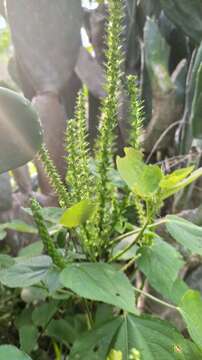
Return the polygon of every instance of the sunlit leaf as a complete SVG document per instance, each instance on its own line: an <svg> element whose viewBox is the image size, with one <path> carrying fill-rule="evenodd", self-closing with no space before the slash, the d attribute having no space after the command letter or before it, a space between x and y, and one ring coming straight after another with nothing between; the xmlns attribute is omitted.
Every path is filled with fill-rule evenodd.
<svg viewBox="0 0 202 360"><path fill-rule="evenodd" d="M90 200L85 199L65 211L60 220L60 224L68 228L73 228L78 226L84 223L93 215L95 208L95 204Z"/></svg>
<svg viewBox="0 0 202 360"><path fill-rule="evenodd" d="M143 198L149 197L155 194L155 192L159 189L159 185L163 175L160 168L156 165L147 165L143 163L141 152L137 151L132 148L125 148L125 157L121 158L122 157L117 157L117 167L120 174L131 190Z"/></svg>
<svg viewBox="0 0 202 360"><path fill-rule="evenodd" d="M176 170L170 174L164 176L160 183L160 187L167 190L171 188L187 177L193 171L194 167L195 166L190 166L190 167L179 169Z"/></svg>
<svg viewBox="0 0 202 360"><path fill-rule="evenodd" d="M163 189L162 188L161 197L163 200L171 196L180 190L191 184L192 182L196 180L201 176L202 176L202 168L198 168L200 169L195 170L191 175L186 178L182 180L176 184L166 189L167 188Z"/></svg>

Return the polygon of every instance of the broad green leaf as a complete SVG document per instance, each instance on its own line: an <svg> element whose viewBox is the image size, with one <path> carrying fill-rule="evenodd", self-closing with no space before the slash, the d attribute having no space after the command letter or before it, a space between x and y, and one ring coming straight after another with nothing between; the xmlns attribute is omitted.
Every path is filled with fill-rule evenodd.
<svg viewBox="0 0 202 360"><path fill-rule="evenodd" d="M164 296L171 292L171 290L177 278L179 271L182 267L184 263L180 254L170 245L156 236L153 241L153 245L140 248L139 252L141 256L137 261L138 266L140 270L144 273L152 287Z"/></svg>
<svg viewBox="0 0 202 360"><path fill-rule="evenodd" d="M80 263L76 264L68 265L62 272L60 276L60 280L63 285L71 290L81 297L114 305L129 312L135 313L135 300L134 293L133 289L124 273L115 269L112 265L101 263Z"/></svg>
<svg viewBox="0 0 202 360"><path fill-rule="evenodd" d="M171 196L180 190L189 185L194 181L198 179L201 175L202 177L202 168L199 168L193 172L186 178L182 180L178 183L167 189L166 188L161 190L161 197L163 200Z"/></svg>
<svg viewBox="0 0 202 360"><path fill-rule="evenodd" d="M60 224L68 228L74 228L84 223L93 215L95 208L95 204L90 200L85 199L65 211L60 220Z"/></svg>
<svg viewBox="0 0 202 360"><path fill-rule="evenodd" d="M20 287L18 288L28 287L38 283L43 279L44 279L52 263L51 257L45 256L38 256L31 258L16 258L16 263L8 268L0 271L0 282L9 287L14 288Z"/></svg>
<svg viewBox="0 0 202 360"><path fill-rule="evenodd" d="M193 254L197 254L202 255L202 227L200 227L184 219L174 215L168 215L166 218L166 227L171 236L178 242L186 248L190 250Z"/></svg>
<svg viewBox="0 0 202 360"><path fill-rule="evenodd" d="M140 152L135 150L132 148L125 148L125 152L126 156L122 158L117 156L117 167L119 172L121 176L125 181L131 190L135 192L135 193L143 198L147 198L155 194L155 192L159 189L159 185L163 175L160 168L156 165L147 165L143 163L142 157Z"/></svg>
<svg viewBox="0 0 202 360"><path fill-rule="evenodd" d="M23 352L18 349L14 346L8 345L1 345L0 348L0 360L31 360L31 358Z"/></svg>
<svg viewBox="0 0 202 360"><path fill-rule="evenodd" d="M194 166L184 168L175 170L175 171L170 174L164 176L161 181L160 183L160 187L163 189L167 190L171 188L187 177L193 171L194 167Z"/></svg>
<svg viewBox="0 0 202 360"><path fill-rule="evenodd" d="M27 353L30 354L31 351L34 350L37 345L37 342L39 335L38 329L35 326L31 325L23 325L19 330L19 336L21 349Z"/></svg>
<svg viewBox="0 0 202 360"><path fill-rule="evenodd" d="M49 302L51 303L46 303L39 306L34 309L32 314L32 318L33 322L36 326L45 327L57 311L58 309L58 302Z"/></svg>
<svg viewBox="0 0 202 360"><path fill-rule="evenodd" d="M83 334L81 338L76 341L70 354L70 360L86 360L93 359L102 360L107 358L112 350L121 351L123 355L122 360L128 360L132 350L139 354L141 360L202 360L202 354L195 345L185 340L181 334L177 332L177 330L167 322L147 316L138 317L133 315L127 315L125 316L121 316L110 321L99 327L93 329L87 333Z"/></svg>
<svg viewBox="0 0 202 360"><path fill-rule="evenodd" d="M182 299L179 305L179 308L182 315L187 325L189 333L191 337L198 346L202 349L202 300L201 296L199 292L192 290L188 290Z"/></svg>
<svg viewBox="0 0 202 360"><path fill-rule="evenodd" d="M26 246L20 250L18 256L24 257L23 256L29 257L38 256L42 254L43 250L43 245L42 241L37 241L31 244Z"/></svg>

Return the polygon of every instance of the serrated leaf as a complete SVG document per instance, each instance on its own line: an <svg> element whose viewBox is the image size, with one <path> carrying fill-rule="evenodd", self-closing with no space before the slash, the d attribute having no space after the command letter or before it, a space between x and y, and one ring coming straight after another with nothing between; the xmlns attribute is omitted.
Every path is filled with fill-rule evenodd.
<svg viewBox="0 0 202 360"><path fill-rule="evenodd" d="M159 185L163 175L160 168L156 165L147 165L143 162L141 153L133 148L125 148L125 157L121 158L122 157L117 157L117 167L120 174L131 190L135 192L135 193L143 198L147 198L152 196L159 189Z"/></svg>
<svg viewBox="0 0 202 360"><path fill-rule="evenodd" d="M95 208L95 204L90 200L85 199L81 201L65 211L60 220L60 224L68 228L74 228L84 223L93 215Z"/></svg>
<svg viewBox="0 0 202 360"><path fill-rule="evenodd" d="M76 341L70 354L70 360L82 359L83 360L95 359L100 360L106 359L112 349L117 351L121 351L123 355L123 360L128 360L131 350L134 349L139 352L141 360L201 360L202 356L199 350L191 343L185 340L177 330L167 322L147 316L138 317L133 315L127 315L125 316L121 316L108 322L101 326L93 329L89 332L84 334Z"/></svg>
<svg viewBox="0 0 202 360"><path fill-rule="evenodd" d="M152 287L160 293L165 296L170 293L173 286L177 278L179 271L182 267L184 263L180 254L170 245L156 236L153 241L153 246L145 246L141 248L138 253L142 255L137 261L138 266L140 270L144 273Z"/></svg>
<svg viewBox="0 0 202 360"><path fill-rule="evenodd" d="M14 346L8 345L1 345L0 348L0 360L31 360L31 358L23 352L18 349Z"/></svg>
<svg viewBox="0 0 202 360"><path fill-rule="evenodd" d="M16 263L8 268L0 271L0 282L9 287L14 288L20 287L18 288L28 287L40 282L43 278L44 279L52 263L51 257L45 256L38 256L31 258L16 258Z"/></svg>
<svg viewBox="0 0 202 360"><path fill-rule="evenodd" d="M202 227L200 227L184 219L174 215L168 215L166 218L166 227L168 231L173 238L187 249L189 249L193 254L197 254L202 255Z"/></svg>
<svg viewBox="0 0 202 360"><path fill-rule="evenodd" d="M187 325L188 330L190 335L196 344L202 349L202 301L201 296L199 292L192 290L188 290L182 299L179 305L179 309Z"/></svg>
<svg viewBox="0 0 202 360"><path fill-rule="evenodd" d="M39 335L38 329L35 326L31 325L23 325L19 330L19 334L21 349L27 353L30 354L31 351L35 349Z"/></svg>
<svg viewBox="0 0 202 360"><path fill-rule="evenodd" d="M133 289L124 273L115 269L112 265L101 263L81 263L69 265L63 270L60 276L60 280L63 286L67 287L81 297L114 305L129 312L135 313L135 300L134 293Z"/></svg>

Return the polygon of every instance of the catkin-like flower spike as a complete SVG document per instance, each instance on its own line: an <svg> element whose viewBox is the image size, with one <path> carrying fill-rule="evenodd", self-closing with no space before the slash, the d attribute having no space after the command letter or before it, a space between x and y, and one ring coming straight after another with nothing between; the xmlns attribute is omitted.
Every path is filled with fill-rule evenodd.
<svg viewBox="0 0 202 360"><path fill-rule="evenodd" d="M64 268L66 264L65 260L61 254L59 252L55 246L50 236L49 235L48 231L41 214L41 208L38 202L34 199L32 199L31 202L31 208L34 220L36 224L38 231L40 237L43 243L45 251L47 251L47 253L52 259L53 263L57 266L61 268Z"/></svg>
<svg viewBox="0 0 202 360"><path fill-rule="evenodd" d="M91 176L89 168L89 154L90 152L89 147L87 127L87 90L84 86L83 89L79 92L76 104L75 113L75 119L68 121L68 124L66 136L67 166L67 181L71 188L72 200L73 198L75 202L90 196L91 184Z"/></svg>
<svg viewBox="0 0 202 360"><path fill-rule="evenodd" d="M67 185L69 185L71 189L70 193L71 203L72 204L79 200L78 182L77 175L78 177L77 170L78 153L77 144L77 124L75 119L69 119L67 122L67 126L65 140L65 149L67 154L66 156L67 170L67 174L66 179Z"/></svg>
<svg viewBox="0 0 202 360"><path fill-rule="evenodd" d="M87 97L88 93L86 87L85 86L79 93L77 100L75 112L75 119L77 123L77 138L78 160L76 165L77 167L77 176L78 180L77 184L80 195L80 200L85 198L89 198L92 190L91 185L91 176L89 166L89 160L90 160L89 156L90 152L88 139L87 124Z"/></svg>
<svg viewBox="0 0 202 360"><path fill-rule="evenodd" d="M106 71L106 92L107 94L102 103L101 110L101 118L98 138L97 147L97 171L98 175L97 192L98 193L97 198L98 207L97 216L97 225L101 233L104 227L103 221L106 203L111 201L111 190L109 186L108 171L113 159L113 148L115 140L115 132L118 122L117 117L119 92L122 73L121 72L122 55L121 44L122 21L123 11L122 0L108 0L109 12L109 16L107 30Z"/></svg>
<svg viewBox="0 0 202 360"><path fill-rule="evenodd" d="M52 186L58 197L59 203L61 207L68 207L69 205L69 198L68 193L61 179L53 162L50 157L47 149L45 145L42 145L40 152L40 157L42 161L47 174L50 182Z"/></svg>
<svg viewBox="0 0 202 360"><path fill-rule="evenodd" d="M130 75L127 78L127 83L129 98L129 112L130 128L129 139L129 143L134 149L139 150L141 149L141 144L140 140L143 123L144 115L142 102L140 101L138 93L139 93L136 76Z"/></svg>

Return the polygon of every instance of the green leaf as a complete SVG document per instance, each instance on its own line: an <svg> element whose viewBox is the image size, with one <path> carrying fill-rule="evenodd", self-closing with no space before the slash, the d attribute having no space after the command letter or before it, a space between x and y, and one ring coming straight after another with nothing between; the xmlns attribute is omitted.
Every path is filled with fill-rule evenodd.
<svg viewBox="0 0 202 360"><path fill-rule="evenodd" d="M37 241L31 244L26 246L20 250L18 256L24 257L29 257L38 256L42 254L43 250L43 245L42 241Z"/></svg>
<svg viewBox="0 0 202 360"><path fill-rule="evenodd" d="M61 319L57 320L52 320L48 326L46 332L47 335L51 337L53 337L57 340L69 345L69 344L73 344L80 334L80 332L76 330L75 324L72 324L71 322L64 319Z"/></svg>
<svg viewBox="0 0 202 360"><path fill-rule="evenodd" d="M193 137L198 139L202 139L202 113L202 64L201 64L198 70L197 75L196 84L195 88L193 101L192 108L190 123L192 124L192 127Z"/></svg>
<svg viewBox="0 0 202 360"><path fill-rule="evenodd" d="M197 345L202 349L202 300L199 292L192 290L188 290L182 299L179 305L179 309L187 325L189 333L192 338Z"/></svg>
<svg viewBox="0 0 202 360"><path fill-rule="evenodd" d="M23 165L34 158L36 152L40 149L42 142L42 131L37 112L29 101L19 94L15 92L2 87L0 87L0 119L1 123L0 142L0 152L1 156L0 161L0 174Z"/></svg>
<svg viewBox="0 0 202 360"><path fill-rule="evenodd" d="M69 265L63 270L60 276L60 280L62 284L66 287L70 289L78 295L85 298L92 300L99 301L106 303L111 304L127 311L134 313L135 311L135 298L133 289L124 273L115 269L112 265L101 263L81 263Z"/></svg>
<svg viewBox="0 0 202 360"><path fill-rule="evenodd" d="M202 10L202 5L201 0L188 0L190 1L184 0L160 0L161 5L166 15L172 22L178 26L178 28L184 30L185 34L192 38L195 42L200 43L202 36L202 26L201 22Z"/></svg>
<svg viewBox="0 0 202 360"><path fill-rule="evenodd" d="M31 351L34 350L37 345L37 342L39 335L38 329L35 326L31 325L23 325L19 330L19 334L21 349L27 353L30 354Z"/></svg>
<svg viewBox="0 0 202 360"><path fill-rule="evenodd" d="M23 352L18 349L14 346L8 345L3 345L1 346L0 347L0 360L31 360L31 358Z"/></svg>
<svg viewBox="0 0 202 360"><path fill-rule="evenodd" d="M16 263L8 268L0 271L0 282L9 287L14 288L20 287L18 288L28 287L35 284L39 283L43 279L44 279L52 263L51 257L45 256L38 256L31 258L16 258Z"/></svg>
<svg viewBox="0 0 202 360"><path fill-rule="evenodd" d="M84 223L93 215L95 208L95 204L93 204L92 200L89 200L85 199L65 211L60 220L60 224L68 228L74 228Z"/></svg>
<svg viewBox="0 0 202 360"><path fill-rule="evenodd" d="M160 168L156 165L147 165L143 162L141 153L133 148L124 148L126 156L122 158L117 156L117 167L120 174L131 190L135 192L135 193L143 198L147 198L155 194L158 189L159 189L159 185L163 175Z"/></svg>
<svg viewBox="0 0 202 360"><path fill-rule="evenodd" d="M36 326L45 327L57 311L58 309L58 302L49 302L51 303L46 303L39 306L34 309L32 314L32 318L33 322Z"/></svg>
<svg viewBox="0 0 202 360"><path fill-rule="evenodd" d="M156 236L153 241L153 245L140 248L139 252L141 256L137 261L138 266L140 270L144 273L152 287L164 296L171 292L171 290L177 278L179 271L182 267L184 263L180 254L170 245Z"/></svg>
<svg viewBox="0 0 202 360"><path fill-rule="evenodd" d="M191 183L197 179L201 176L202 176L202 168L198 168L200 169L195 170L191 175L177 183L169 188L165 189L167 188L161 190L161 198L164 200L169 197L171 196L180 190L191 184Z"/></svg>
<svg viewBox="0 0 202 360"><path fill-rule="evenodd" d="M176 329L167 322L147 316L138 317L133 315L127 315L125 316L121 316L108 322L101 326L93 329L87 333L84 334L76 341L70 354L70 360L87 360L92 359L103 360L110 354L111 350L121 351L123 355L123 360L129 360L129 355L133 349L138 353L139 352L141 360L191 360L202 360L202 353L191 343L187 341L178 333Z"/></svg>
<svg viewBox="0 0 202 360"><path fill-rule="evenodd" d="M0 269L8 268L9 267L13 265L14 265L15 261L14 260L11 256L3 254L0 254Z"/></svg>
<svg viewBox="0 0 202 360"><path fill-rule="evenodd" d="M161 181L160 183L160 187L163 189L167 190L171 188L177 184L182 180L186 178L192 172L194 168L194 166L190 166L190 167L183 168L175 170L175 171L170 174L164 176Z"/></svg>
<svg viewBox="0 0 202 360"><path fill-rule="evenodd" d="M168 231L173 238L187 249L189 249L193 254L197 254L202 255L202 227L200 227L184 219L174 215L168 215L166 218L166 227Z"/></svg>
<svg viewBox="0 0 202 360"><path fill-rule="evenodd" d="M6 228L9 229L14 230L18 232L28 233L33 234L37 234L37 230L36 227L33 226L26 223L22 221L17 219L18 220L13 220L7 224Z"/></svg>

